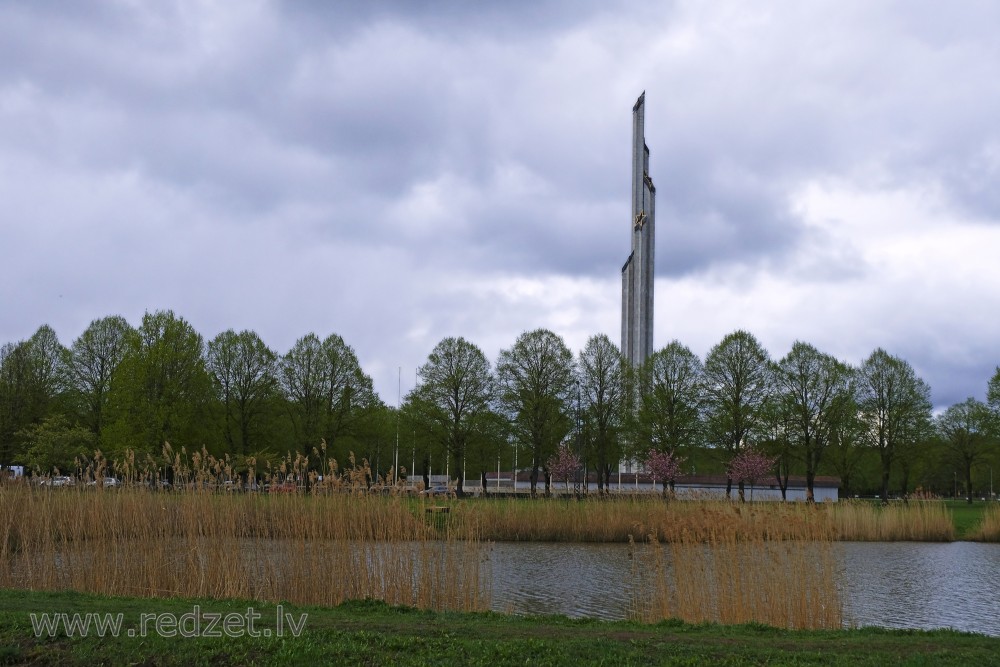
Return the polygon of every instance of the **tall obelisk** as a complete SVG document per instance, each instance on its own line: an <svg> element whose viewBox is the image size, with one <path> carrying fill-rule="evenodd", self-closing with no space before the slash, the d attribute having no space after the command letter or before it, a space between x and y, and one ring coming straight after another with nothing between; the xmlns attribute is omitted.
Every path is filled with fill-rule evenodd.
<svg viewBox="0 0 1000 667"><path fill-rule="evenodd" d="M653 353L653 307L655 232L655 188L649 174L649 151L644 138L644 91L633 107L632 172L631 253L622 269L622 354L627 361L637 368Z"/></svg>

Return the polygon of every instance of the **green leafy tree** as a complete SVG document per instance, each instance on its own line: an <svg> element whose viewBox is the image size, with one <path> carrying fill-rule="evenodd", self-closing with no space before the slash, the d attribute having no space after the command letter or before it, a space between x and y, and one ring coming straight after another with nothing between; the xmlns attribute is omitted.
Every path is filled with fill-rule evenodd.
<svg viewBox="0 0 1000 667"><path fill-rule="evenodd" d="M310 333L296 341L292 348L281 359L279 372L281 386L286 399L298 449L305 451L321 442L322 438L322 425L325 376L325 361L321 341L315 334Z"/></svg>
<svg viewBox="0 0 1000 667"><path fill-rule="evenodd" d="M129 448L151 454L158 454L166 441L178 448L198 449L207 445L209 407L213 399L210 376L205 367L203 337L185 320L168 310L145 314L138 329L126 335L126 351L111 386L109 402L115 421L105 432L106 440L113 452Z"/></svg>
<svg viewBox="0 0 1000 667"><path fill-rule="evenodd" d="M578 358L579 382L583 424L593 451L598 475L598 488L602 492L609 488L612 465L622 458L620 438L624 420L626 383L624 377L623 358L618 347L605 335L601 334L590 338Z"/></svg>
<svg viewBox="0 0 1000 667"><path fill-rule="evenodd" d="M395 423L395 414L390 415L374 390L372 378L364 372L354 351L339 335L334 334L327 337L322 344L322 438L343 457L347 448L367 437L371 437L377 427L380 434L384 429L375 422Z"/></svg>
<svg viewBox="0 0 1000 667"><path fill-rule="evenodd" d="M372 380L361 368L355 352L338 334L331 335L321 342L315 334L310 333L297 341L293 347L282 359L280 365L280 381L288 403L297 445L301 451L308 452L322 441L326 442L332 454L340 460L346 459L350 451L360 448L367 448L382 453L384 434L384 407L374 392Z"/></svg>
<svg viewBox="0 0 1000 667"><path fill-rule="evenodd" d="M538 472L572 428L572 401L575 384L573 355L560 337L545 328L521 334L511 348L501 352L497 366L500 402L511 421L514 437L529 449L531 461L530 485L532 494L537 492Z"/></svg>
<svg viewBox="0 0 1000 667"><path fill-rule="evenodd" d="M639 399L639 409L636 416L635 440L641 444L640 449L651 450L671 455L679 459L681 452L689 451L698 446L703 436L703 418L705 377L703 364L690 349L675 340L649 357L639 371L640 375L640 386L645 387Z"/></svg>
<svg viewBox="0 0 1000 667"><path fill-rule="evenodd" d="M223 437L230 452L243 457L266 448L267 420L278 394L277 365L277 356L253 331L242 331L237 333L230 329L221 333L208 343L206 356L207 368L212 377L216 396L221 408Z"/></svg>
<svg viewBox="0 0 1000 667"><path fill-rule="evenodd" d="M825 452L832 440L832 434L838 422L844 418L851 403L849 394L851 373L849 367L831 356L820 352L810 344L796 341L788 354L776 364L774 373L776 388L781 395L790 417L788 424L791 428L795 447L805 467L808 502L814 502L814 483L818 468Z"/></svg>
<svg viewBox="0 0 1000 667"><path fill-rule="evenodd" d="M995 445L990 426L991 417L987 405L971 397L962 402L951 406L935 419L935 426L942 443L949 454L961 467L965 483L967 503L972 503L972 470L974 465L987 459L994 449Z"/></svg>
<svg viewBox="0 0 1000 667"><path fill-rule="evenodd" d="M752 436L762 427L762 414L772 390L772 371L768 353L751 333L741 330L729 334L707 354L704 367L706 407L709 438L728 453L730 459L751 443ZM732 477L727 478L727 497L731 497ZM739 481L741 495L743 482Z"/></svg>
<svg viewBox="0 0 1000 667"><path fill-rule="evenodd" d="M55 402L65 390L65 374L64 363L66 350L59 342L55 332L49 325L43 325L32 336L28 342L32 358L32 364L38 395L39 404L37 408L37 413L40 417L45 416L56 407Z"/></svg>
<svg viewBox="0 0 1000 667"><path fill-rule="evenodd" d="M27 448L26 463L38 473L47 474L54 472L64 473L75 470L77 460L92 453L95 443L95 435L88 429L81 426L70 426L63 415L52 415L25 429L24 437Z"/></svg>
<svg viewBox="0 0 1000 667"><path fill-rule="evenodd" d="M988 383L987 390L987 406L990 411L991 420L990 424L993 435L1000 441L1000 366L998 366L994 374Z"/></svg>
<svg viewBox="0 0 1000 667"><path fill-rule="evenodd" d="M64 351L51 327L43 325L28 340L0 347L0 464L8 464L24 460L27 446L25 439L26 429L47 417L61 412L60 400L64 392L64 375L62 367Z"/></svg>
<svg viewBox="0 0 1000 667"><path fill-rule="evenodd" d="M9 343L0 348L0 464L23 463L25 451L23 432L37 419L35 407L37 403L35 396L37 391L30 347L27 341L21 341L17 343Z"/></svg>
<svg viewBox="0 0 1000 667"><path fill-rule="evenodd" d="M869 446L878 453L881 469L881 484L880 493L883 502L888 502L889 482L892 465L903 451L926 433L931 414L930 390L927 384L917 376L908 362L891 355L880 348L875 350L861 366L857 375L857 398L860 414L864 427L863 432Z"/></svg>
<svg viewBox="0 0 1000 667"><path fill-rule="evenodd" d="M778 483L782 496L782 500L787 500L787 493L790 476L793 464L793 436L794 432L792 407L789 398L776 392L766 403L761 413L763 429L759 441L761 453L771 456L775 462L775 477Z"/></svg>
<svg viewBox="0 0 1000 667"><path fill-rule="evenodd" d="M77 405L83 421L95 436L96 446L101 447L101 438L107 417L108 403L115 375L126 353L128 336L135 336L135 330L121 316L110 316L90 322L89 326L65 353L66 380L73 402Z"/></svg>
<svg viewBox="0 0 1000 667"><path fill-rule="evenodd" d="M840 478L842 493L849 498L856 489L856 481L866 468L865 463L872 455L865 436L866 429L858 404L858 384L859 370L851 366L850 373L849 386L840 418L833 423L830 432L830 442L828 446L827 462Z"/></svg>
<svg viewBox="0 0 1000 667"><path fill-rule="evenodd" d="M491 416L491 402L494 396L494 382L489 361L479 348L463 338L448 337L439 342L431 352L426 363L419 368L420 383L408 397L421 428L439 442L451 458L458 475L457 495L464 495L464 472L469 446L486 445L490 442ZM477 452L481 478L485 479L486 457Z"/></svg>

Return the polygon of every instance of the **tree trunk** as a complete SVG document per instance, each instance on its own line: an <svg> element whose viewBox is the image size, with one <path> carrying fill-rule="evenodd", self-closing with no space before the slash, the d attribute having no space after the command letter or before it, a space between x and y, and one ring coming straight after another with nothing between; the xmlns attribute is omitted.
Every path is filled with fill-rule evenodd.
<svg viewBox="0 0 1000 667"><path fill-rule="evenodd" d="M888 493L889 477L890 473L889 466L884 463L883 462L881 480L881 487L880 496L883 504L888 504Z"/></svg>

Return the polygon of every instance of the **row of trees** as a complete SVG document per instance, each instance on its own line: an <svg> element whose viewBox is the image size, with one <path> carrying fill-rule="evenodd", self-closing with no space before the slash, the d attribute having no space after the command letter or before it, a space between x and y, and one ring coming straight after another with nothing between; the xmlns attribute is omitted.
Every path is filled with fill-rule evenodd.
<svg viewBox="0 0 1000 667"><path fill-rule="evenodd" d="M215 455L268 458L290 451L309 452L323 441L338 444L344 457L352 446L364 451L387 442L386 409L373 390L372 379L363 372L353 350L336 334L322 340L312 333L299 339L283 357L276 354L255 333L226 331L207 342L183 319L166 310L145 315L138 329L116 316L96 320L68 347L61 346L52 328L43 325L30 339L0 347L0 464L21 463L40 470L70 469L78 456L100 449L110 458L127 450L157 454L166 441L195 451L203 447Z"/></svg>
<svg viewBox="0 0 1000 667"><path fill-rule="evenodd" d="M532 487L548 475L559 445L564 443L607 490L621 460L646 462L651 470L676 469L681 461L704 472L723 472L743 451L759 450L775 462L775 476L784 489L791 474L804 474L810 493L817 474L839 474L846 494L859 483L888 497L892 484L905 493L916 483L929 488L946 488L943 471L962 476L971 499L974 471L996 460L1000 416L1000 368L991 380L986 404L971 398L932 417L929 388L906 361L878 349L855 368L801 341L776 361L748 331L731 332L702 359L676 340L654 353L641 368L630 368L608 336L594 335L575 357L558 334L542 329L524 333L492 363L476 345L462 338L444 338L418 371L420 381L398 410L382 403L350 346L339 336L305 335L283 356L272 350L252 331L227 331L206 342L186 321L167 310L146 314L136 329L117 315L96 320L66 348L49 326L42 326L30 339L0 347L0 464L25 464L37 470L71 469L75 459L101 449L109 459L128 450L155 455L165 443L241 460L264 460L295 452L314 457L315 468L325 470L328 456L344 461L353 452L383 472L395 465L428 473L446 466L462 483L470 467L485 484L486 472L496 467L529 469Z"/></svg>
<svg viewBox="0 0 1000 667"><path fill-rule="evenodd" d="M473 447L485 482L485 466L506 424L514 441L526 449L533 491L540 471L549 472L549 461L564 461L556 447L569 439L589 470L596 471L599 489L608 488L616 465L625 458L643 462L652 470L676 469L679 460L709 460L709 468L732 470L729 464L756 449L773 459L776 479L784 492L793 471L805 474L808 496L812 498L815 479L824 469L840 476L846 489L873 454L876 459L881 497L888 500L893 471L899 469L901 490L910 489L910 476L917 461L933 465L933 459L960 466L971 499L973 466L996 456L1000 429L1000 368L990 383L988 405L970 398L933 419L929 387L907 362L878 348L857 368L798 341L784 358L773 360L752 334L740 330L728 335L702 359L676 340L654 353L641 368L630 368L607 336L592 336L576 359L561 339L548 330L523 333L511 348L500 353L494 372L482 351L462 338L446 338L437 346L419 372L424 383L407 397L407 408L424 433L433 433L458 465L467 461ZM744 477L730 474L730 482L739 481L741 496Z"/></svg>

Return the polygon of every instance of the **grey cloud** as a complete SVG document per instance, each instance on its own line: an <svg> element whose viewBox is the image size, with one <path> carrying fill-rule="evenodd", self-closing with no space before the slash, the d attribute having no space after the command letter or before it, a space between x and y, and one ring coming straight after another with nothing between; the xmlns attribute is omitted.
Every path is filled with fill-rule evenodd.
<svg viewBox="0 0 1000 667"><path fill-rule="evenodd" d="M6 262L27 280L51 292L85 274L95 285L77 293L85 322L104 314L170 306L208 328L251 324L285 347L313 327L320 333L340 328L370 363L394 370L392 336L427 325L410 352L451 332L472 338L479 311L467 295L440 292L444 275L572 277L614 282L628 250L630 105L644 86L649 104L646 131L658 195L658 275L663 279L713 279L735 267L754 275L772 272L805 280L862 282L869 268L851 244L836 247L800 220L791 200L802 185L833 177L863 187L939 187L945 205L994 225L1000 218L997 61L997 8L988 3L944 11L932 3L790 3L768 9L736 4L569 3L554 1L517 3L269 3L229 7L198 4L61 6L4 4L0 9L0 167L7 182L7 225L37 222L45 232L0 230L0 240L29 250L30 258ZM63 311L6 295L1 303L31 330ZM29 259L46 255L46 236L75 239L87 258L75 257L71 243L57 243L56 263L38 269ZM230 286L241 281L261 293L271 315L245 313L257 304ZM310 315L315 291L330 292L332 314ZM510 316L511 339L540 313L526 310ZM933 360L933 349L914 349L913 354ZM381 268L377 281L361 258Z"/></svg>

